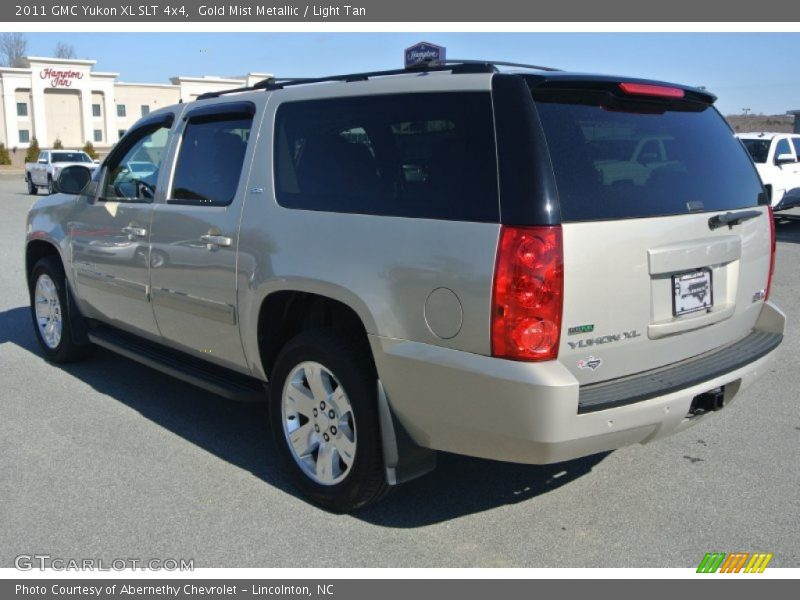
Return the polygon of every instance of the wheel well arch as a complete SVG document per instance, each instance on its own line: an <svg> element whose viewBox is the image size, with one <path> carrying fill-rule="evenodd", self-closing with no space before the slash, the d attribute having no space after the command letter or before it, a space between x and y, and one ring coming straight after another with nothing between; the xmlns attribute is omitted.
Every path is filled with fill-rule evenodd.
<svg viewBox="0 0 800 600"><path fill-rule="evenodd" d="M368 346L367 330L363 321L354 309L346 304L330 297L310 292L291 290L281 290L269 294L261 303L257 323L259 353L264 373L270 377L275 361L282 347L295 336L304 331L320 328L330 328L342 334L356 338Z"/></svg>
<svg viewBox="0 0 800 600"><path fill-rule="evenodd" d="M63 268L63 261L59 251L53 243L43 240L32 240L27 244L25 256L26 278L30 286L31 280L31 276L33 269L37 262L46 256L55 256L61 262Z"/></svg>

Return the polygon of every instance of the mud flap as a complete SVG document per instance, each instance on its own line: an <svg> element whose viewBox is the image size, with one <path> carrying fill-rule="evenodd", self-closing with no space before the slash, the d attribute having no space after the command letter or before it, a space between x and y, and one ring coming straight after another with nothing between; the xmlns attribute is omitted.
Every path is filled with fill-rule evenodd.
<svg viewBox="0 0 800 600"><path fill-rule="evenodd" d="M433 470L436 465L436 452L430 449L424 448L416 444L391 410L382 382L378 379L378 400L379 418L386 478L388 485L398 485L417 478Z"/></svg>

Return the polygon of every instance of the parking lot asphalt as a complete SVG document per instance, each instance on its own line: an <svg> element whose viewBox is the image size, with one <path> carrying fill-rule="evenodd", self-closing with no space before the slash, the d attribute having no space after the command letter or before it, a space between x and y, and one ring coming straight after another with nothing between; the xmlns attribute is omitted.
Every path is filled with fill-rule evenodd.
<svg viewBox="0 0 800 600"><path fill-rule="evenodd" d="M104 350L89 361L60 368L44 361L34 339L23 270L25 215L35 198L26 194L21 178L0 180L0 567L11 567L16 555L42 553L64 558L126 559L191 558L198 567L695 567L706 552L760 551L774 553L772 567L800 567L800 395L800 210L781 219L777 226L778 252L772 298L788 314L789 328L776 368L728 407L685 432L654 443L551 466L521 466L441 454L436 472L399 488L380 505L353 515L330 515L297 498L279 469L269 441L265 407L231 403Z"/></svg>

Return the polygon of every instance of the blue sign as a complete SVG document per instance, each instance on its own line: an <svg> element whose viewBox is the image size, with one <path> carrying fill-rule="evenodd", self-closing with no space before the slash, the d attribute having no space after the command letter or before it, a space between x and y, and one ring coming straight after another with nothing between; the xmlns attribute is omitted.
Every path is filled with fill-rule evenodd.
<svg viewBox="0 0 800 600"><path fill-rule="evenodd" d="M405 49L405 68L423 63L434 65L445 63L446 55L446 51L445 47L426 42L421 42Z"/></svg>

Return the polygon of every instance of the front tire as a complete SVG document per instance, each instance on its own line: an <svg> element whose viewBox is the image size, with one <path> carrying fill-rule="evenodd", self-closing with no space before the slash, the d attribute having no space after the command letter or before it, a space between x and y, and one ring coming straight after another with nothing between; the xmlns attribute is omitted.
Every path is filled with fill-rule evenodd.
<svg viewBox="0 0 800 600"><path fill-rule="evenodd" d="M366 341L348 338L331 330L315 330L301 333L287 344L280 353L274 366L271 381L270 415L273 438L284 466L302 493L315 504L333 512L349 512L376 502L389 491L384 472L377 408L377 378Z"/></svg>
<svg viewBox="0 0 800 600"><path fill-rule="evenodd" d="M91 344L77 344L73 341L66 286L66 281L62 265L56 257L46 256L37 262L32 272L30 289L31 311L34 329L39 344L48 360L57 363L73 362L87 357L94 348Z"/></svg>
<svg viewBox="0 0 800 600"><path fill-rule="evenodd" d="M54 193L54 188L53 181L51 176L48 176L47 183L47 194L50 195Z"/></svg>

